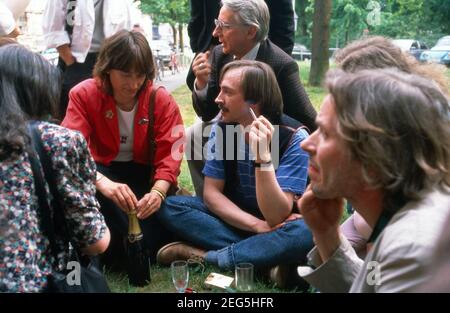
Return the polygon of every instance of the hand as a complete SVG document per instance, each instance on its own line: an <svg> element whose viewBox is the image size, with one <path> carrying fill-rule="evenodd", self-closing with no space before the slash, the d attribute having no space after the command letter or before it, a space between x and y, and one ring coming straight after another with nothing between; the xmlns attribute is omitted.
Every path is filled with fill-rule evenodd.
<svg viewBox="0 0 450 313"><path fill-rule="evenodd" d="M256 158L255 162L267 162L271 161L270 147L270 143L273 135L274 129L273 125L263 116L259 116L258 119L252 122L249 135L250 149L255 154Z"/></svg>
<svg viewBox="0 0 450 313"><path fill-rule="evenodd" d="M196 88L199 90L205 88L209 79L209 76L211 72L211 65L209 62L209 56L210 52L208 51L204 53L199 53L195 58L193 62L192 67L193 72L196 77Z"/></svg>
<svg viewBox="0 0 450 313"><path fill-rule="evenodd" d="M320 199L315 197L310 184L302 196L298 201L297 205L305 221L315 236L320 236L336 232L339 227L340 220L343 214L343 207L344 201L342 198L330 199Z"/></svg>
<svg viewBox="0 0 450 313"><path fill-rule="evenodd" d="M258 234L263 233L269 232L273 230L273 228L269 226L269 225L266 221L262 220L258 220L258 221L253 228L253 232Z"/></svg>
<svg viewBox="0 0 450 313"><path fill-rule="evenodd" d="M302 215L297 213L291 213L283 222L278 224L274 226L273 226L271 230L275 230L285 225L287 222L302 218Z"/></svg>
<svg viewBox="0 0 450 313"><path fill-rule="evenodd" d="M151 215L159 209L162 203L162 199L161 198L157 193L153 192L148 192L150 193L145 194L142 199L140 199L137 205L137 217L140 219L144 219Z"/></svg>
<svg viewBox="0 0 450 313"><path fill-rule="evenodd" d="M312 232L315 243L322 261L325 262L331 257L341 244L339 223L343 213L343 198L329 199L320 199L316 198L312 190L311 185L309 185L306 191L298 201L297 204L305 221L308 225Z"/></svg>
<svg viewBox="0 0 450 313"><path fill-rule="evenodd" d="M64 45L57 47L57 50L61 59L63 60L67 67L73 64L76 60L73 55L70 47L66 44L67 45Z"/></svg>
<svg viewBox="0 0 450 313"><path fill-rule="evenodd" d="M70 66L75 63L76 59L71 55L70 56L63 58L63 60L66 65L66 66Z"/></svg>
<svg viewBox="0 0 450 313"><path fill-rule="evenodd" d="M120 208L126 213L135 210L138 202L136 197L130 188L125 184L117 183L112 181L105 176L98 180L96 184L97 189L107 198L111 200Z"/></svg>
<svg viewBox="0 0 450 313"><path fill-rule="evenodd" d="M16 26L12 32L6 35L6 37L12 38L16 38L20 35L21 35L20 29Z"/></svg>

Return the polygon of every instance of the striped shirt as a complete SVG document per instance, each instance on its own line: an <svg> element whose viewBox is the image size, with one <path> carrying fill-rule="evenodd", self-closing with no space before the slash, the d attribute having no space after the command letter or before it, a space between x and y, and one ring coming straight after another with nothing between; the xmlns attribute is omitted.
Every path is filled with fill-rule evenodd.
<svg viewBox="0 0 450 313"><path fill-rule="evenodd" d="M306 188L308 163L309 159L309 155L301 149L300 144L308 135L305 130L299 129L294 133L288 146L280 161L279 166L275 171L277 180L280 187L284 192L290 192L296 195L302 195ZM253 160L249 146L243 139L238 144L239 154L246 157L237 161L237 166L239 178L239 184L236 185L236 191L240 196L245 207L253 210L258 208L256 194L255 169L251 160ZM203 172L205 176L217 179L225 180L224 161L215 159L214 153L215 151L216 131L218 126L214 124L208 143L208 155Z"/></svg>

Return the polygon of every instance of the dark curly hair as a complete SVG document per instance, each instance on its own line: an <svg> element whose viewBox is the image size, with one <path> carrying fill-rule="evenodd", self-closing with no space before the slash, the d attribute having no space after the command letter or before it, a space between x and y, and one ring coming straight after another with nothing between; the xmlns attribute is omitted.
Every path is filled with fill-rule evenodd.
<svg viewBox="0 0 450 313"><path fill-rule="evenodd" d="M18 44L10 44L0 47L0 160L17 157L24 151L28 137L26 130L26 124L28 120L45 120L50 118L54 113L59 99L60 91L60 73L58 69L50 64L46 59L39 55Z"/></svg>

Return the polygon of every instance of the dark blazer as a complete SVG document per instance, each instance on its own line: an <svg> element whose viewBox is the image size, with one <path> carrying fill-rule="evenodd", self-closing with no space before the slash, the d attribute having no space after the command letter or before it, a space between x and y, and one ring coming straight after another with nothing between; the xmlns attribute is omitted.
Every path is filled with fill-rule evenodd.
<svg viewBox="0 0 450 313"><path fill-rule="evenodd" d="M210 45L215 45L219 44L218 39L213 37L212 34L215 27L213 19L217 18L220 10L220 0L190 0L191 8L191 18L188 25L188 33L190 40L190 45L193 52L196 53L207 51ZM294 9L292 4L292 0L265 0L270 13L270 26L268 36L271 41L283 50L290 56L293 50L295 33L295 28ZM195 79L191 64L186 80L188 86L192 91Z"/></svg>
<svg viewBox="0 0 450 313"><path fill-rule="evenodd" d="M268 37L275 44L288 54L291 55L293 50L295 33L295 27L294 8L292 4L292 0L265 0L269 10L270 14L270 25Z"/></svg>
<svg viewBox="0 0 450 313"><path fill-rule="evenodd" d="M311 103L300 81L298 65L295 60L270 41L266 40L261 43L256 59L271 66L275 74L282 93L284 107L283 112L289 116L299 121L311 131L316 129L315 122L316 112ZM193 91L192 95L193 105L197 115L201 117L203 121L209 121L217 115L220 110L214 100L219 93L219 78L221 70L225 65L233 60L233 56L228 54L223 54L222 45L215 47L212 53L212 68L210 78L208 82L207 99L202 102Z"/></svg>
<svg viewBox="0 0 450 313"><path fill-rule="evenodd" d="M218 40L211 36L215 27L213 19L217 18L220 10L220 0L190 0L190 13L191 17L187 27L190 40L190 44L191 48L194 53L205 52L211 44L218 44ZM265 0L270 13L270 26L268 35L269 39L288 54L291 55L294 44L295 30L294 7L293 9L292 0Z"/></svg>
<svg viewBox="0 0 450 313"><path fill-rule="evenodd" d="M190 13L191 17L187 27L191 48L194 53L205 52L212 43L216 45L219 43L217 39L212 36L213 31L215 27L214 20L218 15L220 8L220 0L190 0Z"/></svg>

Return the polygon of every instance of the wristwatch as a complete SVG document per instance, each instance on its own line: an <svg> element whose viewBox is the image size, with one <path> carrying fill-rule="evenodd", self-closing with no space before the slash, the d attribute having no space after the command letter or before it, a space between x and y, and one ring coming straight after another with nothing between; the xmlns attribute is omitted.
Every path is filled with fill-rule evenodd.
<svg viewBox="0 0 450 313"><path fill-rule="evenodd" d="M271 161L263 162L259 162L253 161L253 164L255 168L264 168L268 167L272 165L272 161L270 160Z"/></svg>

